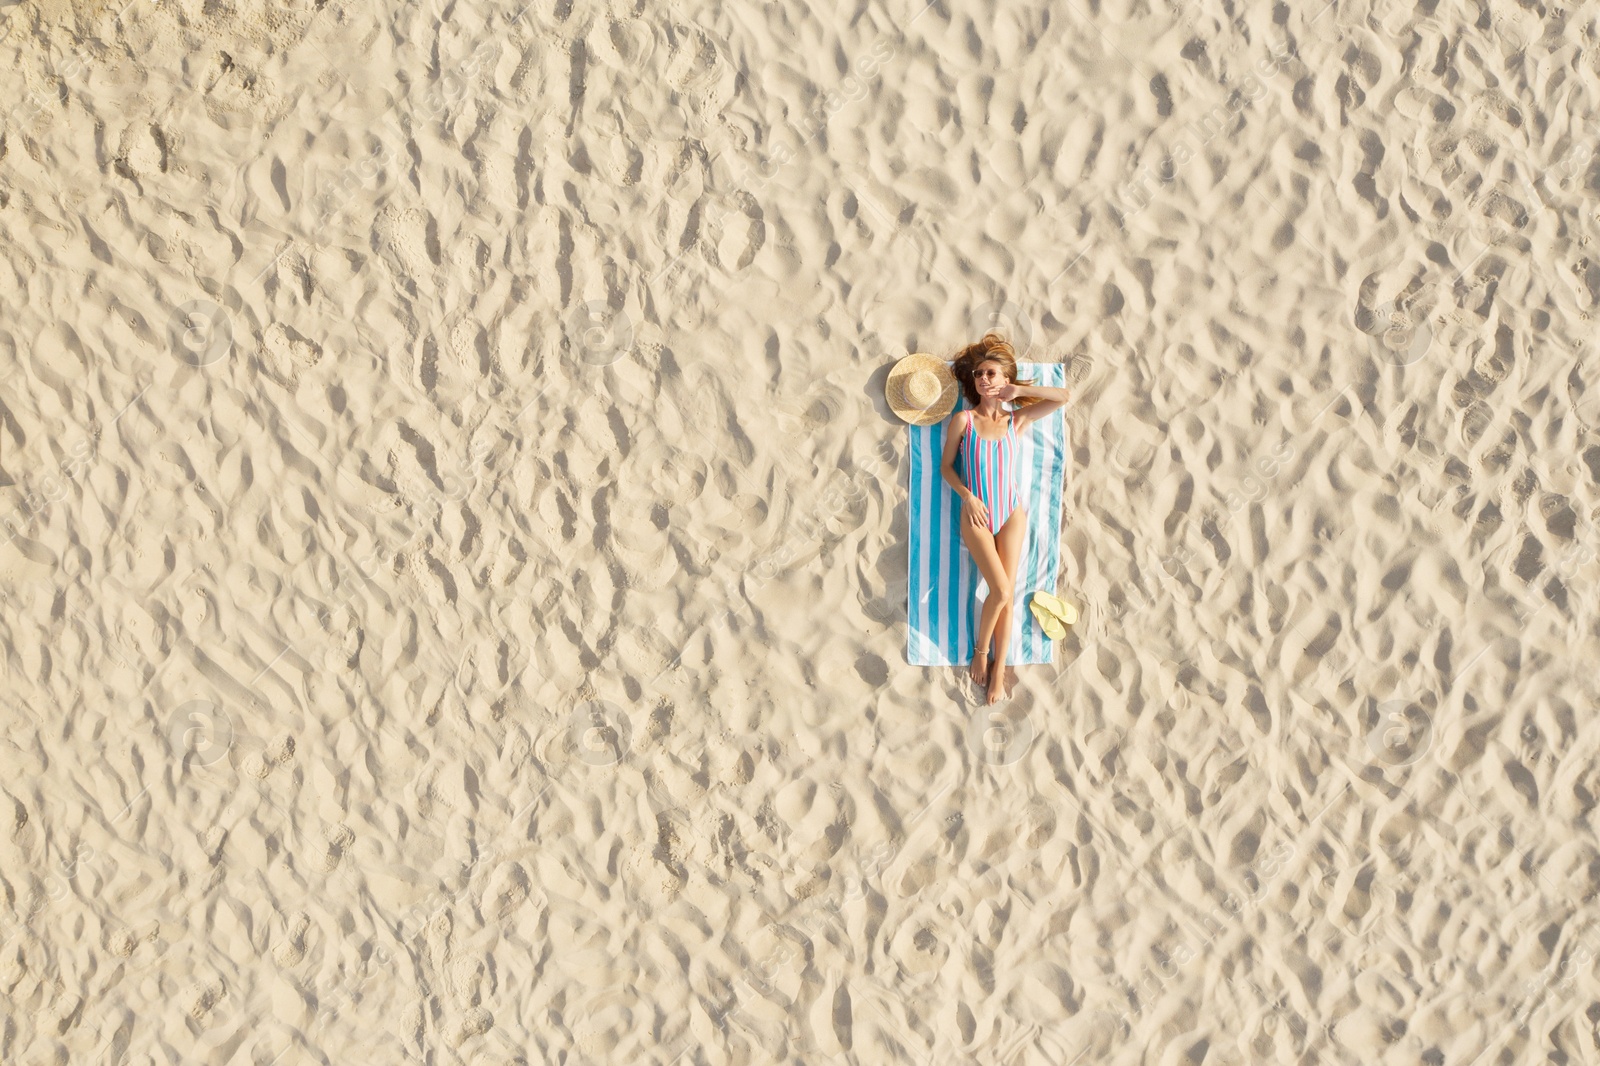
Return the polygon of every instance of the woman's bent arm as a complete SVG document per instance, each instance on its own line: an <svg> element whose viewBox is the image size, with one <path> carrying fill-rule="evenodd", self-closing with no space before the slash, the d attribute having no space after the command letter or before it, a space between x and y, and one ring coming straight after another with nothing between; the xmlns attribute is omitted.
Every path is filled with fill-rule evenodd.
<svg viewBox="0 0 1600 1066"><path fill-rule="evenodd" d="M1001 397L1006 400L1029 398L1039 401L1019 408L1015 413L1015 421L1018 429L1042 418L1062 408L1070 400L1070 391L1065 388L1024 385L1013 385L1010 390L1013 395Z"/></svg>

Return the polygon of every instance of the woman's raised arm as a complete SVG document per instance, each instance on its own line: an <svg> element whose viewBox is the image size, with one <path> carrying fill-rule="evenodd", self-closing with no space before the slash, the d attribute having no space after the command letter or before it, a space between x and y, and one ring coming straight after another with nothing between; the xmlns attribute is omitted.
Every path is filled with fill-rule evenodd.
<svg viewBox="0 0 1600 1066"><path fill-rule="evenodd" d="M1019 431L1030 423L1039 420L1063 407L1070 399L1070 391L1065 388L1024 385L1009 385L1002 388L1000 398L1004 400L1031 398L1038 401L1018 408L1014 414L1014 424Z"/></svg>

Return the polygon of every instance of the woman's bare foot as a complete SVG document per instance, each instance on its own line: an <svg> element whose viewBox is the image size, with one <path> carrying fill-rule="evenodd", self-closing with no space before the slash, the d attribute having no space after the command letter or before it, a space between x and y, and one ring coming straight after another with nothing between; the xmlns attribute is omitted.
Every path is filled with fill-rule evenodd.
<svg viewBox="0 0 1600 1066"><path fill-rule="evenodd" d="M987 704L992 705L1007 697L1008 693L1005 666L1000 664L995 664L991 670L991 677L987 693Z"/></svg>
<svg viewBox="0 0 1600 1066"><path fill-rule="evenodd" d="M971 679L980 686L986 686L990 675L987 650L975 650L971 665Z"/></svg>

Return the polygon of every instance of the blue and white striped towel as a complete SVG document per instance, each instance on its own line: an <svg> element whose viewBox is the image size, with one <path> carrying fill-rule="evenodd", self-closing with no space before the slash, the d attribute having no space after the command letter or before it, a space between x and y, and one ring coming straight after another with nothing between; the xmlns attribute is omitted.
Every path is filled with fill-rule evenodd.
<svg viewBox="0 0 1600 1066"><path fill-rule="evenodd" d="M960 501L939 473L948 419L930 427L909 427L910 552L908 664L928 666L969 664L975 638L974 598L984 582L959 533ZM1022 430L1019 441L1019 498L1029 515L1028 534L1021 561L1009 659L1011 664L1053 663L1053 642L1043 633L1027 608L1028 599L1036 589L1055 593L1060 559L1061 522L1066 453L1064 416L1058 411ZM1065 387L1065 365L1057 363L1021 363L1019 377L1047 387Z"/></svg>

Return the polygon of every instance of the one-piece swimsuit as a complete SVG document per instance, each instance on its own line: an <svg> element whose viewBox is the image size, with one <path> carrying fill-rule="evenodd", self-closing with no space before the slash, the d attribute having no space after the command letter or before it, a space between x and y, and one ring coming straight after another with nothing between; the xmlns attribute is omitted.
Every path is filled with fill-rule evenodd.
<svg viewBox="0 0 1600 1066"><path fill-rule="evenodd" d="M1018 442L1013 412L1008 415L1008 430L1003 438L993 440L985 439L978 434L969 410L966 428L960 448L965 480L969 488L986 507L989 518L989 532L998 533L1017 506L1016 461Z"/></svg>

